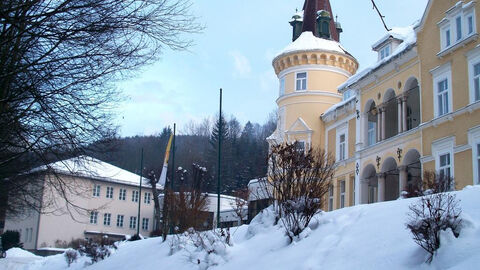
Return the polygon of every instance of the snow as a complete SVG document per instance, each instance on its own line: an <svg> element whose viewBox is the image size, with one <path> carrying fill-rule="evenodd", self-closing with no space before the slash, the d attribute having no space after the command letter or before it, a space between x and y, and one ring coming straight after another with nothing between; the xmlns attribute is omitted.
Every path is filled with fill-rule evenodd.
<svg viewBox="0 0 480 270"><path fill-rule="evenodd" d="M94 158L86 156L77 157L52 163L46 166L42 166L32 170L32 172L43 171L47 169L51 169L59 173L64 173L70 175L87 177L99 180L108 181L130 184L139 185L140 180L140 176L110 164ZM146 184L146 178L143 178L143 184L141 185L148 187Z"/></svg>
<svg viewBox="0 0 480 270"><path fill-rule="evenodd" d="M345 89L351 86L359 81L375 70L391 60L395 58L408 49L413 45L416 44L416 34L414 28L419 22L415 22L415 23L409 26L405 27L396 27L389 31L387 35L378 42L376 44L380 44L382 42L387 38L391 36L404 41L392 52L391 55L362 70L358 72L352 76L345 82L338 87L339 91ZM375 47L375 44L373 46Z"/></svg>
<svg viewBox="0 0 480 270"><path fill-rule="evenodd" d="M31 257L32 258L37 257L37 256L25 250L18 248L12 248L8 250L7 251L7 257L12 257L27 258Z"/></svg>
<svg viewBox="0 0 480 270"><path fill-rule="evenodd" d="M307 51L319 50L326 51L335 52L344 54L347 53L340 43L336 42L336 41L319 38L314 36L312 32L307 31L302 33L298 38L278 54L275 58L277 58L285 54L292 53L290 52Z"/></svg>
<svg viewBox="0 0 480 270"><path fill-rule="evenodd" d="M231 229L232 245L217 249L208 259L212 264L219 264L208 269L229 269L233 270L252 269L366 269L374 270L379 269L477 269L480 264L480 203L480 186L470 186L461 191L455 192L462 208L463 227L458 238L453 237L451 232L446 231L441 234L441 246L430 265L425 263L427 253L414 243L405 225L409 205L416 202L418 198L408 199L351 207L317 215L298 240L290 244L280 223L275 225L275 216L271 209L266 210L252 220L251 224ZM162 243L161 238L152 238L139 241L122 243L119 248L111 257L86 268L96 270L119 269L174 269L178 270L189 269L206 269L205 261L192 261L192 258L208 258L205 252L195 248L191 242L185 241L181 243L181 248L172 254L170 247L175 236ZM0 269L21 269L38 270L77 269L83 262L77 262L67 269L63 255L54 255L15 268L15 264L9 264L10 268L5 268L11 258L0 260Z"/></svg>
<svg viewBox="0 0 480 270"><path fill-rule="evenodd" d="M349 98L336 104L332 106L326 111L325 110L324 115L326 115L331 112L336 110L336 109L341 107L345 105L346 104L347 104L356 98L356 96L353 96Z"/></svg>

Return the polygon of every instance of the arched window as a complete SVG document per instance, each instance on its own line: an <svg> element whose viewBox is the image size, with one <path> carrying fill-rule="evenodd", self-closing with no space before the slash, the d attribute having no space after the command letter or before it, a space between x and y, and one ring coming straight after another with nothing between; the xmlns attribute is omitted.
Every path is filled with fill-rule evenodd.
<svg viewBox="0 0 480 270"><path fill-rule="evenodd" d="M406 130L410 130L418 126L419 126L421 120L420 113L420 99L418 79L414 78L410 78L407 82L405 86L404 92L407 98L406 107L407 105L406 112Z"/></svg>
<svg viewBox="0 0 480 270"><path fill-rule="evenodd" d="M366 117L367 117L365 130L366 128L366 142L367 146L370 146L375 144L377 140L376 141L377 127L377 111L375 103L372 99L371 101L367 103L366 110Z"/></svg>
<svg viewBox="0 0 480 270"><path fill-rule="evenodd" d="M385 139L391 138L392 137L398 134L398 105L395 93L393 89L388 89L384 96L385 114Z"/></svg>

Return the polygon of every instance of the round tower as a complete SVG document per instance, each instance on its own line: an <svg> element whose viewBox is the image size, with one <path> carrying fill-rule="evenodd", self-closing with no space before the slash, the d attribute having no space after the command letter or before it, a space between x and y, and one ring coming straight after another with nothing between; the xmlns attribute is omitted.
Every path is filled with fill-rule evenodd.
<svg viewBox="0 0 480 270"><path fill-rule="evenodd" d="M302 31L299 36L295 35L298 24L294 30L294 41L273 59L273 66L280 83L280 92L277 100L278 110L278 117L277 130L269 139L270 143L292 142L297 141L306 147L313 146L325 147L325 131L320 116L332 106L342 101L342 95L338 93L337 87L343 83L358 70L358 61L344 49L339 42L340 24L332 19L332 10L328 0L307 0L304 6L303 21L297 17L293 18L303 23Z"/></svg>

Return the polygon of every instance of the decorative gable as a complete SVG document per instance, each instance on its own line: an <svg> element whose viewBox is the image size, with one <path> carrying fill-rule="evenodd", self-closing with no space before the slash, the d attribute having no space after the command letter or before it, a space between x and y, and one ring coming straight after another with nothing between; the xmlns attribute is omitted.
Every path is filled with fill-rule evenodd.
<svg viewBox="0 0 480 270"><path fill-rule="evenodd" d="M312 133L313 131L300 116L293 124L286 133L289 134L295 134L308 133Z"/></svg>

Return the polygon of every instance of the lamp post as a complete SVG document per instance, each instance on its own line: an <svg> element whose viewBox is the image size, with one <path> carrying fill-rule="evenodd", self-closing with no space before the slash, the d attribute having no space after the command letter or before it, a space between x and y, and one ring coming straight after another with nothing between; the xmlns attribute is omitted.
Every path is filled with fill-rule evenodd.
<svg viewBox="0 0 480 270"><path fill-rule="evenodd" d="M138 203L138 207L137 224L137 236L139 236L140 226L140 220L141 202L141 193L142 187L143 169L143 148L142 148L141 152L141 156L140 173L140 183L139 188Z"/></svg>
<svg viewBox="0 0 480 270"><path fill-rule="evenodd" d="M219 121L218 142L218 155L217 186L217 227L221 226L220 225L220 188L221 180L220 176L221 172L221 147L222 141L221 143L222 135L222 88L220 88L220 96L219 117Z"/></svg>

